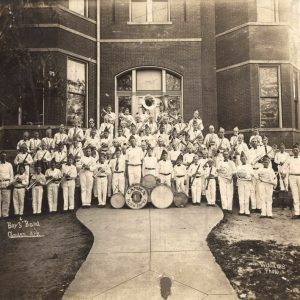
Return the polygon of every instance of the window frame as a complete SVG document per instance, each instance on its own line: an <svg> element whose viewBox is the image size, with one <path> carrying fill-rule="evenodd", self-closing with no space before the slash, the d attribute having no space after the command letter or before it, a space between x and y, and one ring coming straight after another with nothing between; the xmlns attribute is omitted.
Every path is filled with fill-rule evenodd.
<svg viewBox="0 0 300 300"><path fill-rule="evenodd" d="M274 5L274 21L270 22L264 21L259 20L258 18L259 14L259 10L258 1L262 1L260 0L256 0L256 15L257 13L256 21L260 23L264 23L269 24L278 23L280 22L279 13L279 0L272 0Z"/></svg>
<svg viewBox="0 0 300 300"><path fill-rule="evenodd" d="M88 18L88 3L89 5L88 1L90 0L83 0L84 2L84 14L78 13L78 12L71 9L70 8L70 2L75 0L69 0L68 3L68 9L72 12L80 16L82 16Z"/></svg>
<svg viewBox="0 0 300 300"><path fill-rule="evenodd" d="M146 22L136 22L132 21L132 2L135 0L129 0L129 21L126 23L129 25L153 25L158 24L156 25L172 24L171 17L171 0L167 0L168 6L168 20L163 22L154 22L152 19L153 15L152 6L153 0L145 0L146 4L146 11L147 13L146 18Z"/></svg>
<svg viewBox="0 0 300 300"><path fill-rule="evenodd" d="M84 102L85 100L84 107L85 111L83 115L83 122L82 127L86 127L88 123L89 104L88 102L89 94L88 75L89 75L88 70L89 65L87 61L82 60L75 58L71 56L67 56L67 61L66 70L66 74L68 71L68 61L70 60L74 62L84 64L85 68L85 87ZM69 92L68 89L68 83L66 85L66 99L65 106L66 104L65 117L65 124L67 124L67 108L68 94L82 95L82 94L74 92ZM68 81L68 75L66 75L67 81Z"/></svg>
<svg viewBox="0 0 300 300"><path fill-rule="evenodd" d="M264 128L271 128L269 127L261 127L262 122L261 113L261 99L268 98L274 98L278 99L278 127L270 127L273 128L283 128L282 125L282 107L281 88L281 69L280 65L266 64L262 64L264 65L258 65L258 71L257 69L258 75L258 85L259 91L258 89L259 101L259 112L260 128L266 129ZM272 97L268 96L268 97L265 96L261 96L261 86L260 69L262 68L276 68L277 70L278 91L278 97Z"/></svg>

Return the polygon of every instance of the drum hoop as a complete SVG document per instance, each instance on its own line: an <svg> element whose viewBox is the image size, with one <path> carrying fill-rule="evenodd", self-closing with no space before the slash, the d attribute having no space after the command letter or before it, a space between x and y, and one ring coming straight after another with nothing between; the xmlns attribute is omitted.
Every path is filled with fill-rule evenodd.
<svg viewBox="0 0 300 300"><path fill-rule="evenodd" d="M166 208L170 206L173 202L174 198L174 194L170 186L169 186L165 184L159 184L151 190L150 198L153 205L158 208L154 203L155 201L153 203L152 198L153 192L155 192L155 190L159 187L163 186L167 188L172 194L173 197L172 198L170 203Z"/></svg>

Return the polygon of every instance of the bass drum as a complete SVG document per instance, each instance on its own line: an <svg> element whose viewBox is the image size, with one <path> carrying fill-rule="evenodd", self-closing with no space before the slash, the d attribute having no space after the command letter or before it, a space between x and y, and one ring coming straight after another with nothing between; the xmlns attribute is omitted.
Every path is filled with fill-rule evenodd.
<svg viewBox="0 0 300 300"><path fill-rule="evenodd" d="M173 200L173 193L170 187L166 185L162 184L161 184L157 186L151 191L151 201L155 207L160 208L167 208L172 204Z"/></svg>
<svg viewBox="0 0 300 300"><path fill-rule="evenodd" d="M125 204L125 199L124 195L120 192L113 194L110 201L112 207L118 209L122 208Z"/></svg>
<svg viewBox="0 0 300 300"><path fill-rule="evenodd" d="M176 207L185 207L188 202L188 198L186 194L183 192L176 192L174 195L174 203Z"/></svg>
<svg viewBox="0 0 300 300"><path fill-rule="evenodd" d="M150 190L154 188L157 184L157 181L155 176L150 174L146 175L142 178L142 186L146 188L146 189L150 189Z"/></svg>
<svg viewBox="0 0 300 300"><path fill-rule="evenodd" d="M144 207L148 202L148 194L147 189L140 185L133 185L129 187L125 195L125 201L128 207L132 209L140 209Z"/></svg>

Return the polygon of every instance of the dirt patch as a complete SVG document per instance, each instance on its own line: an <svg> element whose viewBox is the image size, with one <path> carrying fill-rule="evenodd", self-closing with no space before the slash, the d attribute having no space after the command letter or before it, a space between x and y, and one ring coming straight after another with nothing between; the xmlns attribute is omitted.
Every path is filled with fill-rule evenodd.
<svg viewBox="0 0 300 300"><path fill-rule="evenodd" d="M300 221L296 220L291 220L291 212L288 210L274 209L274 220L268 219L260 219L258 215L254 215L250 218L243 216L239 216L235 214L226 216L222 222L210 233L207 240L209 246L217 261L230 281L240 298L245 299L294 299L292 300L300 299L300 243L299 237L300 227Z"/></svg>
<svg viewBox="0 0 300 300"><path fill-rule="evenodd" d="M21 219L17 218L12 218L0 221L0 236L1 240L0 255L0 263L1 267L0 280L1 284L0 295L0 299L61 299L64 292L70 283L74 278L78 270L88 254L93 242L93 236L76 218L75 212L59 213L52 215L30 216L26 216ZM30 235L32 231L33 235L38 234L44 237L8 238L13 234ZM12 224L18 224L20 221L22 228L11 229ZM26 227L26 224L34 224L33 227Z"/></svg>

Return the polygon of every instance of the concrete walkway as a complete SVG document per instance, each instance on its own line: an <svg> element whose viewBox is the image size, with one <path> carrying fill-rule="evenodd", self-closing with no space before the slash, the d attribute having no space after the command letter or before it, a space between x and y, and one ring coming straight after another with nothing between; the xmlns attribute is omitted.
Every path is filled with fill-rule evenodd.
<svg viewBox="0 0 300 300"><path fill-rule="evenodd" d="M160 277L164 275L172 279L171 294L167 300L196 300L204 299L209 300L216 299L225 300L238 299L228 280L215 260L206 243L206 237L211 230L223 217L222 211L217 207L207 207L202 204L202 206L189 206L185 208L170 208L161 210L151 208L139 210L123 209L80 209L77 213L78 219L91 230L94 236L94 244L88 256L64 296L64 300L88 299L115 300L154 300L162 299L160 287Z"/></svg>

